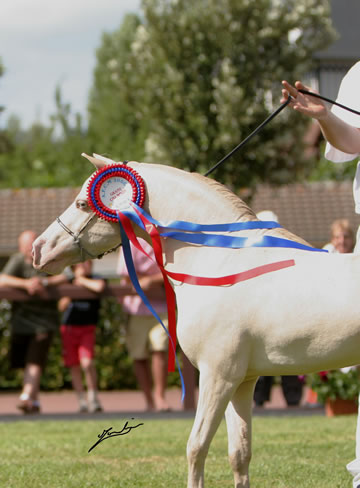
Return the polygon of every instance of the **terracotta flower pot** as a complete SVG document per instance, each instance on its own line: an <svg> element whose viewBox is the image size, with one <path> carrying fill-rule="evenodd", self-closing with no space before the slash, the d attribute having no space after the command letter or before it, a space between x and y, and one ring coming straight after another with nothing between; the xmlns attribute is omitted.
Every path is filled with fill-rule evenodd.
<svg viewBox="0 0 360 488"><path fill-rule="evenodd" d="M332 417L338 415L343 415L356 414L358 411L358 405L356 400L346 400L339 398L335 400L329 400L331 399L326 400L325 407L325 412L328 417Z"/></svg>

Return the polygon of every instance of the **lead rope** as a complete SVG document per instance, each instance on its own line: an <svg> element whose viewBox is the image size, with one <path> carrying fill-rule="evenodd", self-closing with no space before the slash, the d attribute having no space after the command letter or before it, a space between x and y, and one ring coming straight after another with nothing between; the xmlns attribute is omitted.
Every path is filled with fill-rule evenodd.
<svg viewBox="0 0 360 488"><path fill-rule="evenodd" d="M237 146L229 153L205 173L204 176L207 176L215 170L219 166L227 160L249 141L253 137L259 132L276 116L289 104L292 99L293 98L289 95L288 99L275 111L264 121L248 136Z"/></svg>
<svg viewBox="0 0 360 488"><path fill-rule="evenodd" d="M293 98L290 94L288 99L263 122L248 136L237 146L229 153L219 161L203 175L208 176L223 163L229 159L233 155L249 141L253 137L259 132L275 117L290 103ZM332 104L336 105L357 115L360 115L360 112L346 106L330 99L319 94L305 90L301 89L297 91L314 97L319 98Z"/></svg>

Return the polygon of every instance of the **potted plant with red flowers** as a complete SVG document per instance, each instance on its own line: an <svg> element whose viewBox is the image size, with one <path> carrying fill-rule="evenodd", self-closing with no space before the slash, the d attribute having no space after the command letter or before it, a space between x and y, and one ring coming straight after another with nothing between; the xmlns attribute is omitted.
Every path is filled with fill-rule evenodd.
<svg viewBox="0 0 360 488"><path fill-rule="evenodd" d="M311 374L307 376L307 384L317 395L318 402L325 404L326 415L331 416L357 413L358 409L358 397L360 390L360 377L358 367L351 367Z"/></svg>

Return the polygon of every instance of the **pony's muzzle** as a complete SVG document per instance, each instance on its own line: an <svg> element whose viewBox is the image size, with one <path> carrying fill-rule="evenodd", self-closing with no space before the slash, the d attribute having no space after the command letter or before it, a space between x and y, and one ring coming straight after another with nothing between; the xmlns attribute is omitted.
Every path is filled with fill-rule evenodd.
<svg viewBox="0 0 360 488"><path fill-rule="evenodd" d="M44 238L40 237L35 240L33 244L32 249L33 266L36 268L40 266L41 260L41 250L46 241L45 240Z"/></svg>

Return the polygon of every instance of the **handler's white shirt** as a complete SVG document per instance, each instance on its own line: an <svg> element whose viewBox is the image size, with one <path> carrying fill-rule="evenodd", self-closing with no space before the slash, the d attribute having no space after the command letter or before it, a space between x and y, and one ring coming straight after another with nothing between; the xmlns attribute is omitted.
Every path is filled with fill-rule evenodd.
<svg viewBox="0 0 360 488"><path fill-rule="evenodd" d="M340 86L337 101L342 104L354 109L360 112L360 60L352 67L344 77ZM325 156L327 159L336 163L351 161L360 155L360 153L354 154L345 153L335 148L330 143L326 143ZM347 123L355 127L360 128L360 116L334 105L332 106L332 112ZM353 184L353 192L355 203L355 212L360 214L360 162L359 160Z"/></svg>
<svg viewBox="0 0 360 488"><path fill-rule="evenodd" d="M337 101L360 112L360 62L357 62L348 72L342 80L339 91ZM357 419L356 438L356 459L347 464L347 470L353 475L353 488L358 488L360 485L360 393L359 396L359 407ZM325 157L330 160L336 163L350 161L359 156L360 154L350 154L340 151L327 142L325 152ZM360 128L360 116L333 105L332 112L346 122L355 127ZM355 212L360 214L360 160L357 167L353 185L353 191L355 203ZM360 226L357 235L357 242L353 253L360 253Z"/></svg>

